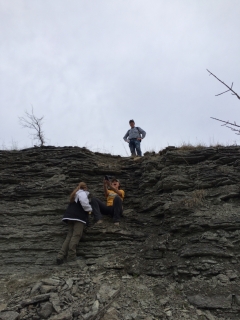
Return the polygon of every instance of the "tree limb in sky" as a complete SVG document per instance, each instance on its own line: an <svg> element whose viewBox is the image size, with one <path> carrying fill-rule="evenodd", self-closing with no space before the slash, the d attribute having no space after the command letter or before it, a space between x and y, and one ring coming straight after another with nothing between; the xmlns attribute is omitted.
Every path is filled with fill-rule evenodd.
<svg viewBox="0 0 240 320"><path fill-rule="evenodd" d="M233 128L236 127L240 128L240 126L235 123L236 122L232 123L231 123L228 121L221 120L213 117L209 117L213 119L224 123L222 126L227 126L225 127L232 129L230 130L235 131L236 134L240 135L240 129ZM234 127L231 127L232 126Z"/></svg>
<svg viewBox="0 0 240 320"><path fill-rule="evenodd" d="M232 123L228 121L222 120L212 117L211 118L220 122L225 123L221 126L225 126L233 131L238 135L240 135L240 129L236 129L239 128L240 128L240 126L235 123L237 122ZM228 88L229 89L225 91L216 95L217 96L218 96L230 91L231 91L233 96L234 94L239 100L240 98L240 97L235 91L234 92L232 88L233 86L233 82L231 86L232 87L230 87L221 80L215 75L207 69L207 70L209 73L209 75L213 75L216 79Z"/></svg>
<svg viewBox="0 0 240 320"><path fill-rule="evenodd" d="M44 134L42 129L43 121L44 116L38 118L34 115L33 108L32 106L32 110L30 114L28 111L25 111L25 117L19 117L19 121L22 127L24 128L28 128L36 131L35 132L33 135L35 137L33 138L39 141L41 148L45 143L45 139Z"/></svg>
<svg viewBox="0 0 240 320"><path fill-rule="evenodd" d="M221 80L215 75L207 69L207 70L209 73L209 75L213 75L216 79L228 88L229 89L221 93L216 95L217 96L221 95L227 92L231 91L233 95L235 95L239 100L240 98L240 96L232 89L233 85L233 82L231 86L232 87L230 87Z"/></svg>

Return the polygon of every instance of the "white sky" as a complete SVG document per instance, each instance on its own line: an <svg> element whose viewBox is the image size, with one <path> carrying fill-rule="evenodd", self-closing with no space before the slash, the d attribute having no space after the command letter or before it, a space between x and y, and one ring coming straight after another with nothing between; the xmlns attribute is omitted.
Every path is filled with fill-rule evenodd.
<svg viewBox="0 0 240 320"><path fill-rule="evenodd" d="M240 122L240 101L229 93L215 98L215 94L225 91L225 87L207 73L206 67L228 84L234 83L234 88L240 95L240 0L234 0L55 0L0 0L0 149L16 145L20 148L29 147L36 143L29 134L30 130L21 128L18 117L23 116L25 110L31 111L31 104L37 117L44 115L43 129L47 140L47 145L64 146L85 146L94 151L109 152L125 156L129 150L122 138L129 128L128 121L133 118L136 124L147 132L146 138L142 143L142 151L158 150L170 145L178 146L182 143L227 144L239 143L240 137L210 118L212 116L226 120Z"/></svg>

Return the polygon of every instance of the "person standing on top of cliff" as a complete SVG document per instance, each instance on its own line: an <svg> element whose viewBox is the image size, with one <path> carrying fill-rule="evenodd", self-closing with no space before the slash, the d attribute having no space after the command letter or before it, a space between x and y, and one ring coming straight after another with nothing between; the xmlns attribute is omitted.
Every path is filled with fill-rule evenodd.
<svg viewBox="0 0 240 320"><path fill-rule="evenodd" d="M92 212L95 220L97 224L103 223L102 219L102 215L110 215L113 219L114 225L119 226L120 218L122 215L123 209L122 202L124 198L125 194L124 190L120 189L120 182L119 180L114 178L110 181L110 177L106 176L103 182L104 192L104 194L107 200L107 204L105 204L97 198L91 198Z"/></svg>
<svg viewBox="0 0 240 320"><path fill-rule="evenodd" d="M77 260L76 253L76 249L79 242L82 236L84 226L88 221L88 214L92 211L92 207L89 203L87 187L86 183L80 182L77 188L74 189L70 196L70 202L64 215L62 220L68 224L68 233L66 238L62 246L62 247L57 256L57 264L62 264L67 256L68 262Z"/></svg>
<svg viewBox="0 0 240 320"><path fill-rule="evenodd" d="M146 135L146 132L142 129L139 127L135 127L135 123L134 120L130 120L129 122L131 129L129 129L123 138L125 141L129 143L129 147L131 152L131 156L136 156L136 152L137 152L137 156L142 156L141 148L140 144L143 138L144 139Z"/></svg>

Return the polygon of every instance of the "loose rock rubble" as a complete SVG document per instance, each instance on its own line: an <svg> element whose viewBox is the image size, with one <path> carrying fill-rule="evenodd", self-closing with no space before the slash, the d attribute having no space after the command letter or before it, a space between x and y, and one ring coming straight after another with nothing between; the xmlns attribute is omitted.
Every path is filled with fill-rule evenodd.
<svg viewBox="0 0 240 320"><path fill-rule="evenodd" d="M0 264L0 320L30 319L34 320L45 319L97 319L112 320L143 319L148 320L163 319L218 320L239 319L240 307L239 265L240 221L240 147L234 147L195 149L186 151L171 147L158 154L147 154L144 158L132 159L91 152L83 148L71 147L57 148L53 147L33 148L20 151L0 151L0 198L1 229ZM105 217L102 225L94 225L92 218L78 247L79 260L59 266L55 264L56 255L66 235L66 228L60 221L67 204L69 194L79 181L87 182L91 193L103 200L102 181L105 174L117 176L126 192L124 203L124 216L119 227L114 226L110 218Z"/></svg>
<svg viewBox="0 0 240 320"><path fill-rule="evenodd" d="M105 270L101 267L93 266L88 267L84 261L78 261L73 265L67 264L59 269L54 270L50 278L44 278L33 284L13 294L9 300L6 309L0 313L0 319L32 319L36 320L43 319L59 320L74 319L117 319L184 319L199 319L198 314L205 315L205 312L188 305L188 301L182 291L183 289L182 285L172 283L166 278L154 278L145 275L133 276L124 273L123 271ZM201 298L197 296L196 301L201 300Z"/></svg>

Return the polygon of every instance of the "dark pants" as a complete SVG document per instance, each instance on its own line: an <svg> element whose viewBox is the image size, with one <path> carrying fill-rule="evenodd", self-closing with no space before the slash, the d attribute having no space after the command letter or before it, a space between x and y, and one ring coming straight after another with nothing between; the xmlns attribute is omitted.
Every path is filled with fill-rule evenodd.
<svg viewBox="0 0 240 320"><path fill-rule="evenodd" d="M97 221L102 219L102 215L109 215L109 216L113 217L113 222L119 222L122 215L123 209L122 205L122 201L120 197L119 196L115 196L113 203L113 206L108 206L101 201L97 198L92 198L91 200L92 212L95 220Z"/></svg>
<svg viewBox="0 0 240 320"><path fill-rule="evenodd" d="M57 258L60 259L64 259L67 255L67 259L70 261L76 259L76 249L79 242L82 236L84 225L85 224L79 221L74 221L68 220L68 233L66 238L63 244L61 249L58 254Z"/></svg>
<svg viewBox="0 0 240 320"><path fill-rule="evenodd" d="M140 156L142 156L141 148L140 143L141 143L140 140L135 139L131 139L129 143L129 147L132 155L136 155L135 149L137 151L137 155Z"/></svg>

